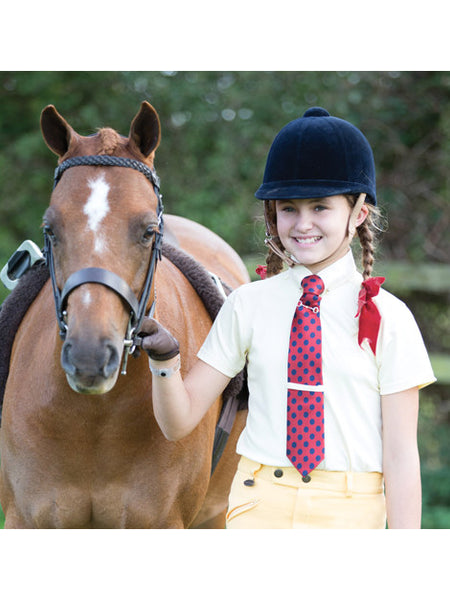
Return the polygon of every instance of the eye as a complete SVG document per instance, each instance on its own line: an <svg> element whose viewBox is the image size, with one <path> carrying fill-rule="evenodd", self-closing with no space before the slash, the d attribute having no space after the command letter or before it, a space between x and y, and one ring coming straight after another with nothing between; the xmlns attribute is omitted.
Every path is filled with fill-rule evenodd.
<svg viewBox="0 0 450 600"><path fill-rule="evenodd" d="M44 223L43 228L44 235L45 235L49 238L52 243L56 243L56 237L52 228L48 223Z"/></svg>
<svg viewBox="0 0 450 600"><path fill-rule="evenodd" d="M141 238L141 243L145 246L149 246L155 234L156 229L156 225L155 224L151 224L146 227L146 228Z"/></svg>
<svg viewBox="0 0 450 600"><path fill-rule="evenodd" d="M284 203L279 205L279 211L282 212L288 213L293 212L295 211L295 207L291 204L284 204Z"/></svg>

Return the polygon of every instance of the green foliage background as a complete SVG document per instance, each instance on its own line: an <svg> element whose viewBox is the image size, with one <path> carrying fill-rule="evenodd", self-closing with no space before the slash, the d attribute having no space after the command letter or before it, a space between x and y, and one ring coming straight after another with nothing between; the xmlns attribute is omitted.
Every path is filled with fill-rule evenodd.
<svg viewBox="0 0 450 600"><path fill-rule="evenodd" d="M37 72L0 72L0 267L23 239L31 238L41 246L41 217L48 204L56 158L42 142L39 125L40 111L52 103L78 132L87 136L101 126L111 126L126 135L142 100L149 100L159 113L162 127L162 142L156 157L156 167L161 179L166 211L192 218L224 237L251 264L264 261L263 229L260 218L262 205L252 195L261 182L267 153L275 133L289 121L299 117L309 106L322 105L332 114L351 121L364 132L373 147L377 169L379 202L390 223L379 251L380 269L391 261L446 265L450 255L449 221L450 211L450 72L328 72L324 71L290 72ZM448 372L443 381L422 392L420 433L424 489L424 527L450 527L450 464L448 441ZM403 291L400 295L414 311L430 351L448 356L450 347L449 284L441 281L433 291ZM8 292L0 288L0 303Z"/></svg>
<svg viewBox="0 0 450 600"><path fill-rule="evenodd" d="M0 174L2 186L0 209L0 252L9 255L12 246L25 236L38 237L41 216L47 205L51 187L51 173L57 161L42 141L39 126L40 111L51 102L79 133L89 134L102 126L112 126L125 135L142 99L150 100L160 115L163 137L156 164L161 179L167 211L193 217L223 236L241 255L261 250L261 238L254 226L254 216L261 213L260 203L252 196L262 178L266 155L275 133L288 121L298 117L311 105L324 105L331 113L354 122L369 138L376 157L380 203L389 211L389 232L383 243L385 256L398 259L448 261L450 247L446 230L448 226L450 126L450 73L434 72L164 72L0 72Z"/></svg>

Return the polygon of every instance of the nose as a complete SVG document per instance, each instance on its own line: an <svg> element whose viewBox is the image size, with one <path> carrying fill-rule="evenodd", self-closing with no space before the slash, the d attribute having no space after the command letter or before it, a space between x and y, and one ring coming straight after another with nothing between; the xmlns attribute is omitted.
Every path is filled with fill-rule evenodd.
<svg viewBox="0 0 450 600"><path fill-rule="evenodd" d="M86 381L95 381L99 379L107 379L116 373L119 367L120 358L119 353L115 345L108 340L103 340L99 343L95 345L81 343L74 339L70 339L65 342L62 349L61 360L62 367L67 374L74 378Z"/></svg>
<svg viewBox="0 0 450 600"><path fill-rule="evenodd" d="M312 215L310 211L306 210L299 210L297 213L294 225L294 229L300 233L305 233L309 232L313 228L313 224Z"/></svg>

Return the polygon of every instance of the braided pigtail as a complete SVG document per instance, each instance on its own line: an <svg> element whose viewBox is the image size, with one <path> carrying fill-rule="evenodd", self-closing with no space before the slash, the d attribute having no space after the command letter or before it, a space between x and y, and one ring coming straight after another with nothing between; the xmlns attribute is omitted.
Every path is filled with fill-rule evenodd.
<svg viewBox="0 0 450 600"><path fill-rule="evenodd" d="M275 200L264 201L264 212L266 227L266 237L265 241L268 251L266 258L267 272L267 278L277 274L283 270L283 262L287 262L289 261L288 257L284 254L284 249L277 232L276 219L276 209Z"/></svg>
<svg viewBox="0 0 450 600"><path fill-rule="evenodd" d="M363 276L364 280L368 279L371 276L375 259L374 256L375 249L374 242L374 233L371 228L371 223L367 222L371 220L370 212L366 219L357 229L359 239L362 251L362 256Z"/></svg>
<svg viewBox="0 0 450 600"><path fill-rule="evenodd" d="M381 215L379 209L371 204L365 204L369 211L367 216L363 223L355 229L359 239L361 250L361 257L363 269L363 278L366 280L371 277L375 260L376 239L377 233L383 231L381 224ZM354 209L358 201L358 196L354 195L346 195L352 209ZM353 236L354 230L349 235ZM356 212L360 211L356 207Z"/></svg>
<svg viewBox="0 0 450 600"><path fill-rule="evenodd" d="M377 234L383 232L385 223L378 208L368 203L367 205L369 212L365 220L356 230L358 235L362 253L363 278L365 280L371 277L375 260L376 242Z"/></svg>
<svg viewBox="0 0 450 600"><path fill-rule="evenodd" d="M274 253L272 249L269 246L268 251L266 258L267 272L267 278L277 274L282 271L283 265L283 261L278 255Z"/></svg>

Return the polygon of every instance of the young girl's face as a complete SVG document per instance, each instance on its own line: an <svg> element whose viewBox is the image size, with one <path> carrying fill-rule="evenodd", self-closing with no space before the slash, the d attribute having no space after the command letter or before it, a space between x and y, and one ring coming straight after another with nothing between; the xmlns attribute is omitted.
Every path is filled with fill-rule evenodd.
<svg viewBox="0 0 450 600"><path fill-rule="evenodd" d="M311 272L316 273L343 257L348 251L351 240L348 234L348 227L351 210L349 203L346 197L342 195L338 195L317 199L276 200L276 205L278 234L285 249L301 264L307 267ZM356 226L360 225L367 215L368 209L364 204L356 221Z"/></svg>

